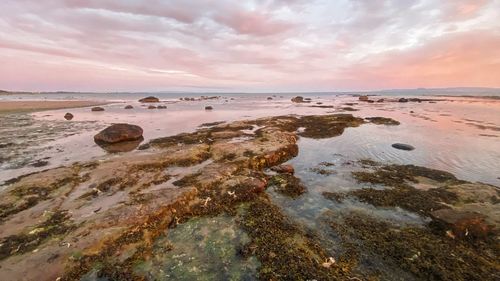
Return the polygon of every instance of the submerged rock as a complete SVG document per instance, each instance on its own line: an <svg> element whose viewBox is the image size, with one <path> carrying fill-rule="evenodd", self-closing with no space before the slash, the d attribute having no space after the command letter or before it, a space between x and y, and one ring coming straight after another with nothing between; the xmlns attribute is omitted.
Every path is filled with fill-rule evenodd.
<svg viewBox="0 0 500 281"><path fill-rule="evenodd" d="M298 178L290 174L284 174L274 175L269 181L269 186L272 186L278 192L284 195L289 196L293 198L301 195L306 192L306 188L301 182Z"/></svg>
<svg viewBox="0 0 500 281"><path fill-rule="evenodd" d="M74 115L70 113L66 113L64 116L65 119L68 120L72 120L74 116L72 116Z"/></svg>
<svg viewBox="0 0 500 281"><path fill-rule="evenodd" d="M460 238L467 238L468 236L476 238L485 238L492 232L493 226L487 224L485 220L485 216L476 212L455 210L453 209L442 209L431 212L431 216L435 222L435 225L439 225L439 227L445 230L449 229L453 232L453 236Z"/></svg>
<svg viewBox="0 0 500 281"><path fill-rule="evenodd" d="M392 147L400 150L411 151L415 149L414 147L408 144L399 143L395 143L391 145Z"/></svg>
<svg viewBox="0 0 500 281"><path fill-rule="evenodd" d="M108 127L97 134L94 137L95 142L99 144L112 144L127 141L133 141L138 140L142 138L143 131L141 127L134 125L122 123L114 124Z"/></svg>
<svg viewBox="0 0 500 281"><path fill-rule="evenodd" d="M159 102L159 99L156 97L152 96L148 96L148 97L143 98L139 100L139 102L146 103L154 103Z"/></svg>
<svg viewBox="0 0 500 281"><path fill-rule="evenodd" d="M167 109L167 106L163 105L160 105L156 107L159 109Z"/></svg>
<svg viewBox="0 0 500 281"><path fill-rule="evenodd" d="M101 107L94 107L90 110L94 112L104 111L105 109Z"/></svg>

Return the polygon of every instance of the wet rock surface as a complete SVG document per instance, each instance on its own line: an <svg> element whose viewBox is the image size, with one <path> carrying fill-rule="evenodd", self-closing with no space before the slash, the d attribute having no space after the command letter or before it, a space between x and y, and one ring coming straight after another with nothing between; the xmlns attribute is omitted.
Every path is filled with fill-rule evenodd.
<svg viewBox="0 0 500 281"><path fill-rule="evenodd" d="M381 125L387 125L391 126L400 125L400 122L395 120L391 118L383 117L367 117L365 119L374 124Z"/></svg>

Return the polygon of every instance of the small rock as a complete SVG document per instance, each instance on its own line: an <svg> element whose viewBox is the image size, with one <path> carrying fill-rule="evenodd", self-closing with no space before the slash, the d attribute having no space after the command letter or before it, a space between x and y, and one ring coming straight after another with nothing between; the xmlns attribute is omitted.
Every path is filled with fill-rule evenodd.
<svg viewBox="0 0 500 281"><path fill-rule="evenodd" d="M297 96L291 99L291 101L295 103L305 103L304 98L301 96Z"/></svg>
<svg viewBox="0 0 500 281"><path fill-rule="evenodd" d="M123 108L126 109L133 109L133 106L131 105L127 105Z"/></svg>
<svg viewBox="0 0 500 281"><path fill-rule="evenodd" d="M267 100L272 100L274 98L270 97L267 97Z"/></svg>
<svg viewBox="0 0 500 281"><path fill-rule="evenodd" d="M160 105L156 108L161 109L167 109L167 106L163 105Z"/></svg>
<svg viewBox="0 0 500 281"><path fill-rule="evenodd" d="M213 110L213 107L211 106L205 106L205 110Z"/></svg>
<svg viewBox="0 0 500 281"><path fill-rule="evenodd" d="M94 107L90 110L94 112L104 111L105 109L101 107Z"/></svg>
<svg viewBox="0 0 500 281"><path fill-rule="evenodd" d="M382 102L386 101L382 98L380 99L378 99L377 102Z"/></svg>
<svg viewBox="0 0 500 281"><path fill-rule="evenodd" d="M147 107L149 108L147 109L155 109L158 107L151 105Z"/></svg>
<svg viewBox="0 0 500 281"><path fill-rule="evenodd" d="M408 102L408 99L404 98L400 98L398 101L398 102L403 103Z"/></svg>
<svg viewBox="0 0 500 281"><path fill-rule="evenodd" d="M398 143L394 143L393 145L392 143L392 147L397 149L409 151L416 149L412 146L407 144Z"/></svg>
<svg viewBox="0 0 500 281"><path fill-rule="evenodd" d="M287 164L284 164L276 166L269 168L273 171L277 172L277 173L294 174L294 167L291 165Z"/></svg>
<svg viewBox="0 0 500 281"><path fill-rule="evenodd" d="M66 113L64 116L65 119L68 120L72 120L74 116L72 116L74 115L70 113Z"/></svg>
<svg viewBox="0 0 500 281"><path fill-rule="evenodd" d="M146 103L152 103L159 102L159 99L156 97L152 96L148 96L148 97L143 98L139 100L139 102Z"/></svg>
<svg viewBox="0 0 500 281"><path fill-rule="evenodd" d="M360 101L368 101L369 99L369 97L367 96L361 96L357 99Z"/></svg>

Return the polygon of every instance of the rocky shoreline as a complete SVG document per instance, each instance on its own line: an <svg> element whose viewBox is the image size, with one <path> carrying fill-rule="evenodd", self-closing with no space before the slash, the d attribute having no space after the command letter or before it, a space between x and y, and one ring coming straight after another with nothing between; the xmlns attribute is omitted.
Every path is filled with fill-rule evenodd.
<svg viewBox="0 0 500 281"><path fill-rule="evenodd" d="M366 250L390 259L398 266L409 271L417 278L441 280L477 280L495 276L499 268L497 259L498 188L487 185L475 184L473 189L457 189L456 185L473 184L458 180L448 173L432 170L395 167L385 168L381 164L368 161L363 163L368 170L352 175L363 183L385 185L390 189L362 189L346 194L331 192L324 197L341 201L350 196L379 207L400 207L432 219L435 223L418 230L404 229L405 236L394 237L394 227L362 214L352 214L345 217L345 224L330 223L344 243L345 251L333 254L325 249L317 233L311 232L289 218L270 198L265 190L269 188L292 198L307 192L307 188L293 173L293 169L273 168L295 157L299 152L297 142L300 137L317 139L330 138L341 135L345 129L369 123L396 126L400 123L390 118L359 118L349 114L271 117L245 121L205 124L196 131L152 140L140 146L138 151L109 158L52 169L19 177L8 182L0 200L0 275L10 280L79 280L83 278L100 277L110 280L153 280L159 277L139 271L137 266L154 258L156 241L178 225L196 217L212 217L224 214L236 218L237 225L249 235L249 242L240 246L239 253L243 258L256 257L260 264L256 274L260 280L335 280L378 279L376 272L365 272L359 268L359 255ZM468 204L482 204L486 219L478 222L487 225L487 231L464 235L457 229L452 238L448 231L455 229L431 212L441 209L454 209ZM411 263L396 254L406 242L410 239L418 257ZM444 269L450 259L445 256L465 252L469 259ZM420 191L406 181L426 184L430 191ZM429 250L423 244L426 240L437 247L439 253ZM466 204L458 199L464 191L468 195ZM175 248L176 244L168 244L163 251ZM423 262L417 262L419 255L427 255ZM477 192L492 195L470 197ZM39 269L44 267L44 276L40 277ZM485 252L474 249L478 244ZM398 244L389 243L398 237ZM427 239L418 242L419 236Z"/></svg>

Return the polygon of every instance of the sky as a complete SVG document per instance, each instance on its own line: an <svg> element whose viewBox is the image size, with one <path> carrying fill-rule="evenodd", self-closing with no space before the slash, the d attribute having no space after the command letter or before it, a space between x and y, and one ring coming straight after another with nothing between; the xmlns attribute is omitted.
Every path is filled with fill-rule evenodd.
<svg viewBox="0 0 500 281"><path fill-rule="evenodd" d="M0 89L30 91L224 91L252 92L349 91L428 87L500 87L500 0L252 0L248 1L222 0L42 0L0 0Z"/></svg>

